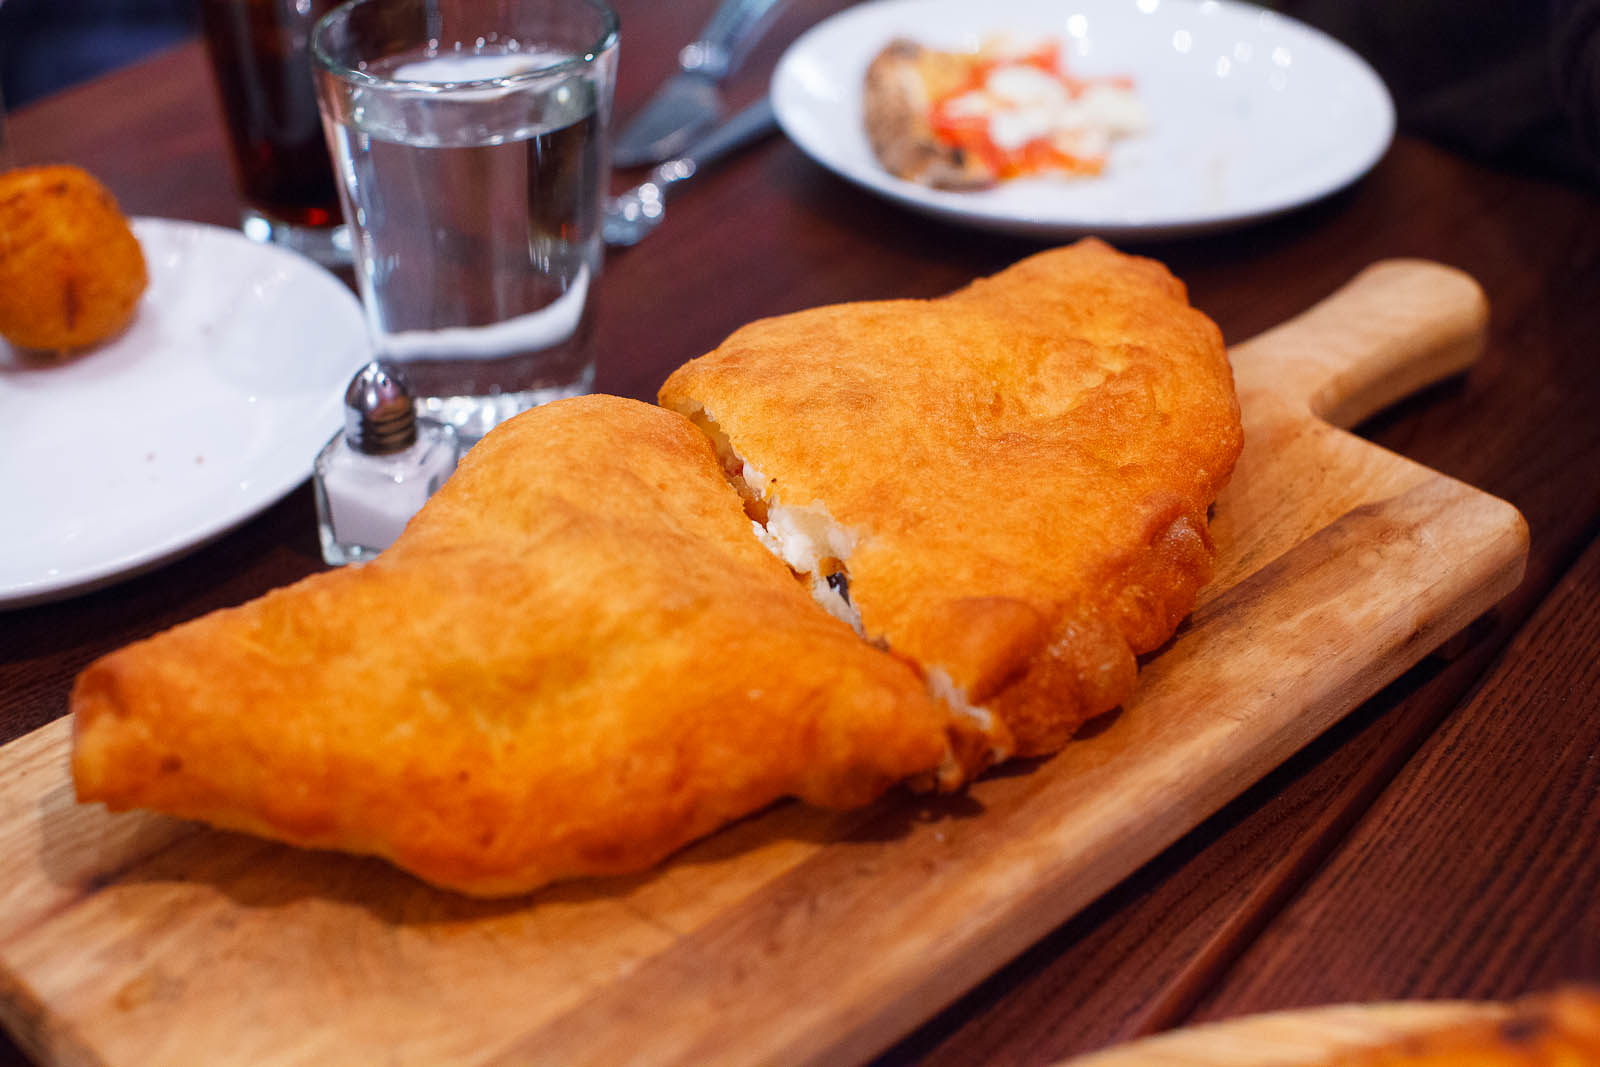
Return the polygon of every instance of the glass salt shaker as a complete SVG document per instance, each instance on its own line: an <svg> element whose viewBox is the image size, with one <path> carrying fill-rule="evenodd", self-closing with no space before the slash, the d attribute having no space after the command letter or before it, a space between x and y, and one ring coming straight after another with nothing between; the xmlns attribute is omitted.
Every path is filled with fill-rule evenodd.
<svg viewBox="0 0 1600 1067"><path fill-rule="evenodd" d="M314 464L314 482L321 545L325 561L333 565L367 561L394 542L406 524L455 469L460 449L453 427L415 414L412 394L398 366L381 359L368 363L353 377L345 396L345 427L324 446Z"/></svg>

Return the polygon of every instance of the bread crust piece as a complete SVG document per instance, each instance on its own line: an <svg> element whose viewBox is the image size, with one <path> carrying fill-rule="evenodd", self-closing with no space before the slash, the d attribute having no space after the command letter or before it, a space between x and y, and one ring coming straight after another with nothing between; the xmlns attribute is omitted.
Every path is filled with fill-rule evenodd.
<svg viewBox="0 0 1600 1067"><path fill-rule="evenodd" d="M935 93L943 82L960 83L964 73L957 69L968 57L933 52L908 39L890 41L869 65L863 84L864 127L878 161L893 175L937 188L956 189L982 188L994 184L998 177L982 160L936 138L929 118Z"/></svg>
<svg viewBox="0 0 1600 1067"><path fill-rule="evenodd" d="M101 658L82 673L73 689L73 772L80 800L156 809L301 845L383 855L432 883L479 895L515 894L560 877L639 871L714 827L790 794L822 806L857 806L942 758L946 711L927 698L915 672L824 613L758 541L704 438L677 414L628 400L586 396L528 412L485 437L392 548L371 563L320 574L235 609L222 610Z"/></svg>
<svg viewBox="0 0 1600 1067"><path fill-rule="evenodd" d="M1213 553L1205 515L1241 450L1242 434L1227 353L1215 324L1188 305L1184 286L1157 262L1120 254L1099 241L1088 240L1030 258L941 299L846 304L755 322L673 374L661 389L661 404L712 423L734 453L761 475L767 500L798 508L819 505L860 539L846 564L850 594L868 638L947 676L968 701L997 713L1015 738L1016 755L1041 755L1060 748L1084 720L1118 705L1133 692L1137 657L1171 636L1210 574Z"/></svg>

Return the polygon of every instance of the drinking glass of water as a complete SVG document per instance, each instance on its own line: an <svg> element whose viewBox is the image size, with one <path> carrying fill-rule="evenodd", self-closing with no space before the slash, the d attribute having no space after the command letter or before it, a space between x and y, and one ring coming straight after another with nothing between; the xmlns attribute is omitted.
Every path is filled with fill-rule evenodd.
<svg viewBox="0 0 1600 1067"><path fill-rule="evenodd" d="M355 267L375 356L403 362L420 413L451 423L468 443L516 413L546 401L590 391L595 370L589 330L603 254L600 219L608 178L608 136L618 40L617 16L600 0L351 0L320 19L311 37L318 96L354 244Z"/></svg>

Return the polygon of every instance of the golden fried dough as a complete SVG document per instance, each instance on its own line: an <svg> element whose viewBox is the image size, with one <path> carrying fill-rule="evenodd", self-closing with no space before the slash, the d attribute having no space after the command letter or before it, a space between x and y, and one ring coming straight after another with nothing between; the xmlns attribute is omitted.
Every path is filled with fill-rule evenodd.
<svg viewBox="0 0 1600 1067"><path fill-rule="evenodd" d="M1050 753L1064 744L1083 721L1124 701L1134 688L1137 655L1163 644L1190 609L1213 564L1206 514L1242 447L1238 409L1224 345L1215 324L1188 305L1184 287L1160 265L1088 240L1040 254L941 299L860 303L820 308L753 323L673 374L660 391L661 404L689 415L709 433L772 543L826 602L831 588L845 590L864 636L920 663L933 689L979 722L993 712L1014 738L994 734L994 757Z"/></svg>
<svg viewBox="0 0 1600 1067"><path fill-rule="evenodd" d="M1332 1060L1329 1067L1600 1067L1600 990L1573 986L1550 993L1527 997L1512 1004L1509 1016L1465 1022L1406 1037L1379 1048L1366 1050Z"/></svg>
<svg viewBox="0 0 1600 1067"><path fill-rule="evenodd" d="M214 613L106 656L84 670L74 689L74 776L80 800L156 809L298 844L382 855L431 882L481 896L516 893L565 876L638 871L714 827L789 794L825 807L863 805L897 781L932 768L944 755L946 711L928 698L914 671L824 613L760 543L706 440L680 415L633 401L591 395L526 412L483 439L392 548L370 563L316 575L243 606Z"/></svg>
<svg viewBox="0 0 1600 1067"><path fill-rule="evenodd" d="M48 166L0 172L0 335L19 347L42 350L67 350L97 343L120 331L130 320L149 279L141 249L111 194L87 172L72 166Z"/></svg>

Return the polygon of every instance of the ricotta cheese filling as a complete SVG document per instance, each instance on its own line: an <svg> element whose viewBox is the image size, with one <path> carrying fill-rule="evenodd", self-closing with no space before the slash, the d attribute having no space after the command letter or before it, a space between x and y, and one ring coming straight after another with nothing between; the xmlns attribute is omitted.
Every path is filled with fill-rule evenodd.
<svg viewBox="0 0 1600 1067"><path fill-rule="evenodd" d="M864 539L861 533L837 522L821 500L798 506L785 505L772 490L772 481L738 454L712 415L701 408L688 417L712 441L725 474L745 502L755 537L807 585L815 601L832 615L851 626L860 637L879 648L890 648L884 636L867 634L859 610L849 597L849 557ZM970 703L964 690L941 667L924 665L923 679L929 694L990 739L991 764L1004 761L1011 753L1002 739L1006 736L990 710ZM964 773L950 750L934 773L940 785L960 784Z"/></svg>

